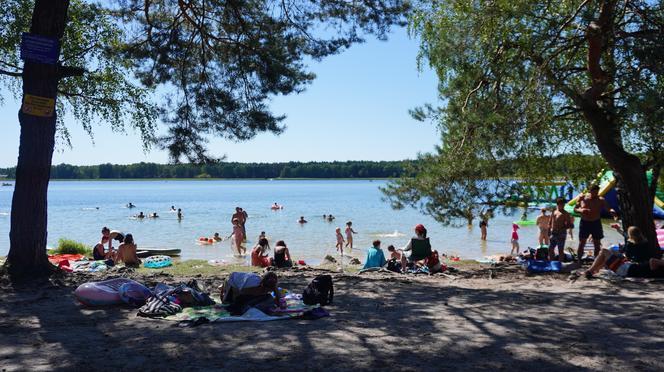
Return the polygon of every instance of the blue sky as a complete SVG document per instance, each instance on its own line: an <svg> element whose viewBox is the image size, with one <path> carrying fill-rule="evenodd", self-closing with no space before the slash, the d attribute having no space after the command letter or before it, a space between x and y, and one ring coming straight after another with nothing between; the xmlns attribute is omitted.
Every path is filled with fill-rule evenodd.
<svg viewBox="0 0 664 372"><path fill-rule="evenodd" d="M346 52L311 64L310 68L318 77L302 94L274 98L270 106L276 114L285 114L286 131L282 135L262 134L250 141L239 143L212 139L210 145L213 155L227 155L227 161L252 162L362 160L396 160L413 158L420 152L430 152L440 140L434 124L414 121L408 114L408 110L425 103L437 103L437 78L431 70L419 72L416 65L418 42L408 37L404 29L394 30L389 40L385 42L369 39L366 43L353 46ZM94 126L94 144L78 123L67 119L67 125L71 133L73 148L59 146L54 154L53 164L66 163L81 165L97 164L106 162L122 164L144 161L166 163L168 159L166 152L155 149L148 153L143 152L138 134L128 130L128 134L114 133L105 124ZM1 90L6 102L0 109L0 125L3 134L0 138L0 167L14 166L17 158L19 138L19 127L17 117L19 105L5 90Z"/></svg>

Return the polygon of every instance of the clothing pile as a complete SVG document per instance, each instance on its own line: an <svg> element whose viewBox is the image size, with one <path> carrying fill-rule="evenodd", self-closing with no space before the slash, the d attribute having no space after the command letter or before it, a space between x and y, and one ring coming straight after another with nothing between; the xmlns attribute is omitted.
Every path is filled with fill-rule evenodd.
<svg viewBox="0 0 664 372"><path fill-rule="evenodd" d="M181 284L175 287L160 283L155 286L154 293L138 311L138 316L149 317L164 317L181 312L183 308L188 307L207 306L216 304L208 294L203 292L196 280L192 280L185 284Z"/></svg>

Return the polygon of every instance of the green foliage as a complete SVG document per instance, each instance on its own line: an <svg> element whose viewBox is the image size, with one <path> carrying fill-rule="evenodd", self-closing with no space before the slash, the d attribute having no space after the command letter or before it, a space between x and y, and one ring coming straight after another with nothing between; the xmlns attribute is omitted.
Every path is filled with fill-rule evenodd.
<svg viewBox="0 0 664 372"><path fill-rule="evenodd" d="M66 66L84 67L87 71L83 76L73 77L61 80L58 90L59 98L56 105L58 116L58 137L69 146L69 133L64 121L69 113L92 136L93 124L100 122L110 123L113 130L122 132L127 129L125 125L139 131L146 149L153 143L158 111L152 100L152 91L137 85L131 77L129 66L117 50L125 36L125 32L109 10L99 5L82 0L72 0L69 9L69 21L62 40L61 60ZM8 0L3 2L3 13L0 17L0 69L17 73L21 72L22 66L18 52L20 44L21 33L29 31L34 0ZM0 84L4 84L18 100L22 93L20 79L0 73Z"/></svg>
<svg viewBox="0 0 664 372"><path fill-rule="evenodd" d="M72 240L64 238L60 238L56 249L51 252L54 254L80 254L88 256L92 256L92 248L79 242Z"/></svg>
<svg viewBox="0 0 664 372"><path fill-rule="evenodd" d="M346 162L314 162L302 163L298 162L280 163L222 163L199 165L201 164L168 164L140 163L125 165L104 164L92 166L75 166L67 164L61 164L52 166L50 174L52 179L139 179L162 178L228 178L232 179L247 178L390 178L413 174L405 173L405 168L413 161L382 161L378 162L364 161L350 161ZM0 169L0 174L7 174L10 179L15 176L15 168Z"/></svg>
<svg viewBox="0 0 664 372"><path fill-rule="evenodd" d="M315 77L307 68L305 61L316 60L338 53L363 40L364 35L373 34L384 40L391 25L404 25L409 3L402 0L320 1L291 1L253 0L243 1L209 0L203 1L121 0L98 2L71 0L60 59L65 65L86 68L84 76L62 79L57 104L59 137L69 144L69 135L63 121L69 113L92 135L93 122L101 121L110 124L114 130L124 132L126 124L140 133L146 149L156 143L170 152L172 160L176 162L184 158L198 162L210 162L206 146L210 135L238 141L249 139L261 132L281 133L284 116L273 114L269 108L269 100L275 96L301 92ZM21 33L29 30L34 0L5 0L0 18L0 83L10 88L17 99L21 94L20 76L23 65L18 56ZM158 117L167 127L163 136L157 136L156 125Z"/></svg>
<svg viewBox="0 0 664 372"><path fill-rule="evenodd" d="M576 183L587 181L600 169L598 162L588 162L588 155L599 154L598 137L604 140L602 155L614 163L629 155L624 149L640 154L646 166L664 166L664 104L662 92L662 60L664 56L664 9L661 2L584 2L563 0L557 2L511 1L472 2L457 0L419 3L411 19L410 31L421 38L419 65L427 63L436 71L440 80L439 92L443 107L425 106L412 111L414 118L436 122L442 135L442 143L436 153L422 156L416 170L418 177L396 181L384 191L394 207L413 206L445 223L471 218L505 194L519 194L523 191L502 180L508 176L527 181L552 180L560 176L551 162L565 153L565 175ZM589 57L590 43L597 27L602 27L599 62ZM599 26L597 19L601 9L606 16Z"/></svg>

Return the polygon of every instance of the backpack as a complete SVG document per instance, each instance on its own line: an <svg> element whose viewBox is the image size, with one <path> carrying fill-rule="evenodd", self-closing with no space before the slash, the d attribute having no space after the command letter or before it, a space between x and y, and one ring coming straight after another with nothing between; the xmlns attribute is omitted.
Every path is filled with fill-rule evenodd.
<svg viewBox="0 0 664 372"><path fill-rule="evenodd" d="M302 297L304 304L309 305L316 305L314 304L326 305L332 302L334 293L332 279L331 275L320 275L315 278L312 281L304 290Z"/></svg>
<svg viewBox="0 0 664 372"><path fill-rule="evenodd" d="M396 259L390 259L387 264L387 270L395 272L400 273L402 269L401 265L400 261L399 263Z"/></svg>

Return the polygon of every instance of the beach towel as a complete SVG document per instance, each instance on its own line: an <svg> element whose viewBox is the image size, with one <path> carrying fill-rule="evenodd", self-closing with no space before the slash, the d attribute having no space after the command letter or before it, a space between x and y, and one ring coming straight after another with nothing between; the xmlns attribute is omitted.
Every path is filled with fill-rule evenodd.
<svg viewBox="0 0 664 372"><path fill-rule="evenodd" d="M562 267L561 262L557 261L533 260L531 259L527 261L526 270L530 273L558 272L560 272Z"/></svg>
<svg viewBox="0 0 664 372"><path fill-rule="evenodd" d="M81 254L58 254L54 255L48 255L48 260L53 264L57 266L59 265L61 261L78 261L86 258L85 257L85 256Z"/></svg>
<svg viewBox="0 0 664 372"><path fill-rule="evenodd" d="M300 296L290 294L285 297L287 307L284 309L278 309L269 315L255 308L250 308L243 314L238 316L234 316L228 311L226 306L217 304L212 306L196 307L183 308L179 313L167 316L163 319L174 321L183 322L194 322L204 318L212 322L227 322L250 321L268 321L289 319L302 316L306 312L312 310L318 306L308 306L303 303Z"/></svg>

